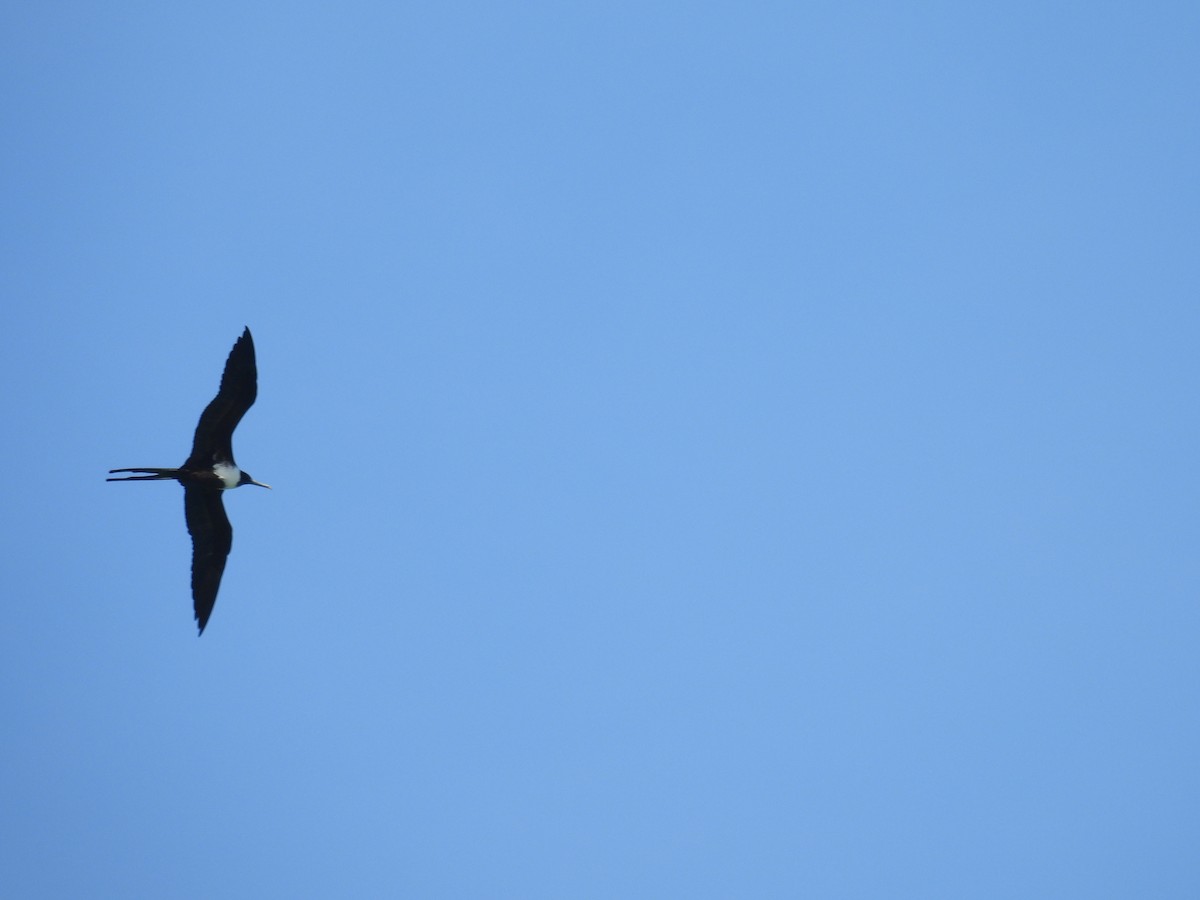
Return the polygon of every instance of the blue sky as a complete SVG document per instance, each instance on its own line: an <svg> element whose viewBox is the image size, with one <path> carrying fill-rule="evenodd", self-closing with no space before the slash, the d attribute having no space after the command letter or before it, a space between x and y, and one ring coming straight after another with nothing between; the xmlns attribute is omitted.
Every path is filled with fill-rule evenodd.
<svg viewBox="0 0 1200 900"><path fill-rule="evenodd" d="M469 3L9 4L0 15L0 296L4 490L0 870L7 891L21 897L1195 897L1200 887L1197 448L1200 16L1195 4ZM197 640L188 591L189 548L177 485L104 483L109 467L178 465L243 325L258 343L260 397L237 433L238 463L276 488L227 496L235 545L209 629Z"/></svg>

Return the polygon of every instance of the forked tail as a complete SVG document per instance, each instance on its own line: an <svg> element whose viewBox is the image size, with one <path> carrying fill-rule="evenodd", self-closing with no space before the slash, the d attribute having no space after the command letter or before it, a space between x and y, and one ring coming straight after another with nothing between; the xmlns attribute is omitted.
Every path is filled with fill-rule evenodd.
<svg viewBox="0 0 1200 900"><path fill-rule="evenodd" d="M107 478L106 481L127 481L176 479L180 470L175 468L123 468L119 469L109 470L109 474L120 473L146 473L137 475L132 475L119 478Z"/></svg>

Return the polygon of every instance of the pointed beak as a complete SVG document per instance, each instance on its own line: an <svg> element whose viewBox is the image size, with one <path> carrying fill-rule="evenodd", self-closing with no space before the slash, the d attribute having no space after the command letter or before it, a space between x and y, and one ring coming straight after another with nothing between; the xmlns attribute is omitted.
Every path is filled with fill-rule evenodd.
<svg viewBox="0 0 1200 900"><path fill-rule="evenodd" d="M271 486L267 484L258 482L253 480L252 479L249 483L259 486L264 488L271 489Z"/></svg>

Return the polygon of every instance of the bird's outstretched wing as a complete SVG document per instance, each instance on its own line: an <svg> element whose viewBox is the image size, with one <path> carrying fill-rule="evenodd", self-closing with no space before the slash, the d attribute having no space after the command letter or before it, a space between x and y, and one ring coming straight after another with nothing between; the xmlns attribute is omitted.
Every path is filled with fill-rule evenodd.
<svg viewBox="0 0 1200 900"><path fill-rule="evenodd" d="M255 349L250 331L246 327L229 354L222 377L219 392L202 413L195 431L192 452L182 468L189 469L205 469L219 461L233 462L232 436L236 427L257 397L257 375Z"/></svg>
<svg viewBox="0 0 1200 900"><path fill-rule="evenodd" d="M232 543L232 529L224 509L221 490L206 487L185 485L185 517L193 545L192 576L192 588L195 615L201 635L213 609L226 562Z"/></svg>

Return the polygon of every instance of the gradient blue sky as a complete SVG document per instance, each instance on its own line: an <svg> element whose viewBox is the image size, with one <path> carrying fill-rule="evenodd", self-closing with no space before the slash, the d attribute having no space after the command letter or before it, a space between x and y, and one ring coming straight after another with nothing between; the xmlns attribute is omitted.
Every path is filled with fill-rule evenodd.
<svg viewBox="0 0 1200 900"><path fill-rule="evenodd" d="M1200 337L1200 8L1193 3L433 3L8 3L0 13L2 413L0 879L10 897L829 898L1196 897L1200 889L1198 341ZM259 345L260 399L238 430L238 462L276 489L228 496L235 546L209 630L197 640L188 591L189 548L177 485L104 483L109 467L179 464L243 325Z"/></svg>

